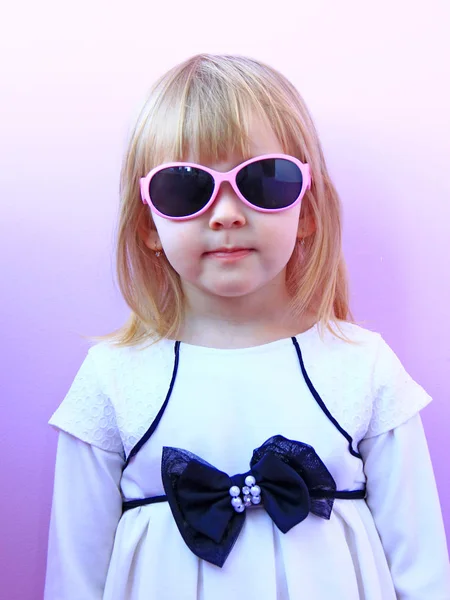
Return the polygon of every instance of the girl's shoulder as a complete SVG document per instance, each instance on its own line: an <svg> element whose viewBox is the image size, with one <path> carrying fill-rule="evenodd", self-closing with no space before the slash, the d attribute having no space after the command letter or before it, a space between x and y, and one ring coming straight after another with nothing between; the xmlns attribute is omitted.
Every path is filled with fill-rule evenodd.
<svg viewBox="0 0 450 600"><path fill-rule="evenodd" d="M329 327L334 331L332 332L327 328L324 340L330 343L338 344L339 342L354 343L366 348L378 344L381 337L379 332L366 328L354 322L338 320L336 323L330 323Z"/></svg>
<svg viewBox="0 0 450 600"><path fill-rule="evenodd" d="M329 396L335 396L354 416L367 415L360 424L360 437L372 437L390 430L404 423L428 404L432 399L418 382L406 370L401 359L379 333L350 322L339 322L340 336L328 331L311 352L311 367L318 373L322 370L326 372L326 379L333 388Z"/></svg>
<svg viewBox="0 0 450 600"><path fill-rule="evenodd" d="M100 369L106 369L117 368L121 366L133 367L144 364L166 360L169 356L173 357L175 342L167 339L162 339L157 341L148 341L133 345L121 346L108 341L103 341L93 345L87 350L87 356L95 362Z"/></svg>
<svg viewBox="0 0 450 600"><path fill-rule="evenodd" d="M101 342L90 347L63 400L48 422L54 427L102 449L126 454L135 442L145 424L145 415L151 417L163 401L172 372L173 364L174 341L162 340L153 344L121 347L108 342Z"/></svg>
<svg viewBox="0 0 450 600"><path fill-rule="evenodd" d="M165 339L151 343L147 342L131 346L119 346L110 342L103 341L90 347L80 369L89 380L89 388L101 389L102 393L113 399L117 397L119 391L122 398L124 394L123 389L129 389L131 393L135 395L136 391L144 387L151 390L157 390L161 385L165 386L173 368L175 342ZM75 381L80 378L80 371L76 376Z"/></svg>
<svg viewBox="0 0 450 600"><path fill-rule="evenodd" d="M377 360L379 354L390 350L380 333L370 330L352 322L344 321L339 321L335 323L329 323L328 327L317 325L310 331L297 337L298 341L309 351L311 355L322 361L333 361L344 362L348 361L354 364L365 364L370 368Z"/></svg>
<svg viewBox="0 0 450 600"><path fill-rule="evenodd" d="M368 368L378 372L389 371L399 366L401 360L379 332L368 329L355 323L339 320L337 324L331 324L332 331L326 329L321 336L319 328L315 335L309 338L311 349L329 360L337 360L342 363L348 361L352 363L355 368L359 365L364 365Z"/></svg>

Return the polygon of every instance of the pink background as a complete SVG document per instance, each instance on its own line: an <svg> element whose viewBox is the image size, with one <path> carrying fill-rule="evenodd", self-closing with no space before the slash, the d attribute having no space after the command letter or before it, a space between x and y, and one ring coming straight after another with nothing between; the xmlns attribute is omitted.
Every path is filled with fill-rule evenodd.
<svg viewBox="0 0 450 600"><path fill-rule="evenodd" d="M2 595L9 600L37 600L42 598L56 435L45 423L64 396L86 352L87 344L81 335L107 332L122 323L127 311L113 282L112 241L118 201L118 174L128 132L151 82L169 67L197 52L243 53L265 60L285 73L301 91L316 120L330 168L345 207L344 243L352 281L352 299L356 318L366 326L381 331L411 373L436 399L423 413L448 532L450 528L450 487L447 468L448 440L448 378L450 362L448 307L450 303L449 263L450 171L449 9L446 0L422 3L382 0L370 4L357 1L276 2L273 9L268 3L232 0L219 6L207 1L159 3L145 2L30 2L9 4L8 15L2 14L0 99L1 175L0 259L2 263L1 428L3 489L0 495L1 543L0 572Z"/></svg>

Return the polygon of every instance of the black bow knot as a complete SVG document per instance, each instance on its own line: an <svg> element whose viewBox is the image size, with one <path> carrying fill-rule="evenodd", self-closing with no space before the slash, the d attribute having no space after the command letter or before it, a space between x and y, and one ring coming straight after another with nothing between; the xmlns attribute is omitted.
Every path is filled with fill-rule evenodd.
<svg viewBox="0 0 450 600"><path fill-rule="evenodd" d="M246 477L251 474L261 489L262 505L278 528L284 533L305 519L309 512L329 520L334 500L332 496L336 489L335 481L312 447L306 444L290 440L278 435L271 438L254 451L250 464L250 469L247 473L229 476L191 453L177 448L164 447L162 461L162 479L170 507L180 532L189 548L199 557L221 567L229 554L243 526L246 511L236 513L231 502L230 490L232 486L244 487Z"/></svg>

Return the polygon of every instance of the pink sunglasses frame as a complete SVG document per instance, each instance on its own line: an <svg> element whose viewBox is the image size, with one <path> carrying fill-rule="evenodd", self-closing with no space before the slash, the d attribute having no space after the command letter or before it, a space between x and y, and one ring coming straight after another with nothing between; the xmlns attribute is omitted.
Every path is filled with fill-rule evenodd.
<svg viewBox="0 0 450 600"><path fill-rule="evenodd" d="M238 165L227 172L220 172L196 163L180 162L165 163L154 168L144 177L140 178L140 189L142 202L147 205L158 215L163 218L176 221L188 220L199 216L208 210L215 200L219 191L220 187L223 182L229 182L238 198L246 205L259 212L271 213L280 212L290 209L300 203L306 191L311 188L312 179L309 164L303 163L296 158L289 155L281 154L267 154L254 157ZM288 206L277 209L267 209L255 206L248 201L240 192L236 184L236 175L243 168L248 165L263 159L272 159L275 158L283 159L291 161L300 169L303 179L303 183L302 188L298 197L293 203ZM203 208L199 211L190 215L178 217L171 217L160 212L153 204L150 197L150 181L154 175L165 168L179 166L199 168L208 173L214 178L214 186L211 198Z"/></svg>

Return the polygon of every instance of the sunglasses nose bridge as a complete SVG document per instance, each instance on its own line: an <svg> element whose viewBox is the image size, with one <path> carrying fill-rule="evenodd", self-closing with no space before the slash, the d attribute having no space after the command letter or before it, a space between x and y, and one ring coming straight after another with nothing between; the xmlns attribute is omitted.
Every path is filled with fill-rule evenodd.
<svg viewBox="0 0 450 600"><path fill-rule="evenodd" d="M236 179L237 169L232 169L231 171L225 172L221 172L215 171L214 174L215 189L214 194L214 202L223 187L224 182L228 184L230 189L240 198L240 194L237 188L236 183Z"/></svg>
<svg viewBox="0 0 450 600"><path fill-rule="evenodd" d="M216 229L242 226L246 223L247 219L244 206L240 197L239 193L234 184L234 176L233 172L223 173L225 172L215 172L215 190L208 206L210 211L209 216L209 224L212 229ZM220 192L226 190L225 194ZM228 184L228 190L227 185L223 186L222 184Z"/></svg>

